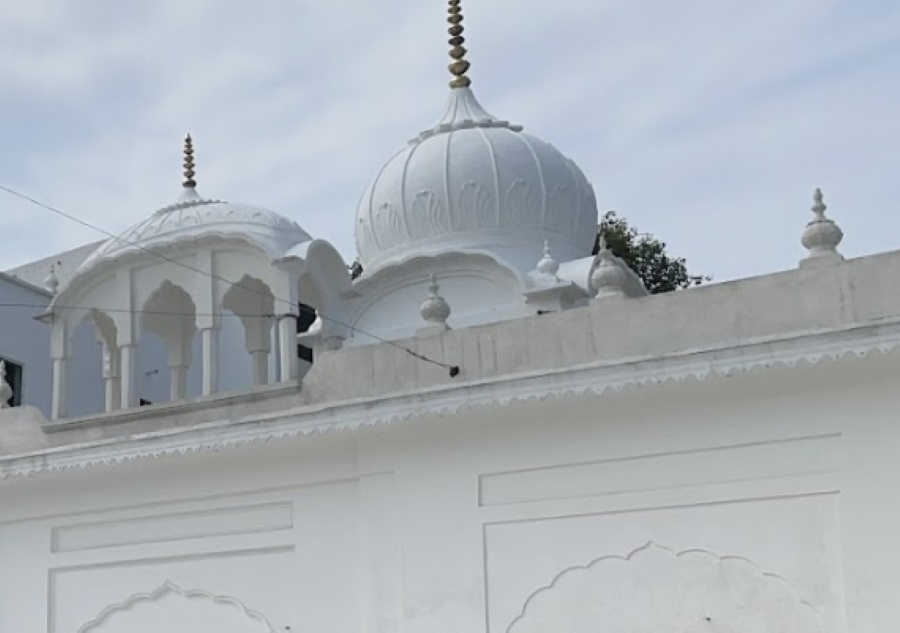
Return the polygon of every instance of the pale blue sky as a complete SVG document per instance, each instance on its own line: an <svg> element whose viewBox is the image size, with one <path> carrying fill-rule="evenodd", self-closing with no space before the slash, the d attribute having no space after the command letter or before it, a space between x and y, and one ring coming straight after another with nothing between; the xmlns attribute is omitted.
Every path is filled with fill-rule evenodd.
<svg viewBox="0 0 900 633"><path fill-rule="evenodd" d="M691 270L723 280L793 267L804 252L798 241L817 185L824 189L830 214L845 230L844 252L851 257L900 247L900 60L900 1L887 0L464 0L473 87L486 109L523 125L576 160L595 186L602 210L612 209L668 242L673 253L687 257ZM265 206L299 221L311 234L333 241L350 261L354 255L352 230L357 199L385 159L441 115L447 91L444 0L267 0L253 3L242 0L1 0L0 13L0 181L118 233L179 194L181 137L189 130L196 137L199 190L203 195ZM103 236L0 193L0 270Z"/></svg>

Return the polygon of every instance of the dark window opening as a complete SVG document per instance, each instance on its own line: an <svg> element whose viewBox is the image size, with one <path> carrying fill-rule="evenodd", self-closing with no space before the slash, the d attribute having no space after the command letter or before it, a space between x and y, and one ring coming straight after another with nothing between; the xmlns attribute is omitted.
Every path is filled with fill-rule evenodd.
<svg viewBox="0 0 900 633"><path fill-rule="evenodd" d="M298 334L307 332L312 325L316 321L317 314L314 308L301 302L299 305L299 313L297 321L297 328ZM297 354L299 358L309 363L313 363L313 350L310 348L298 343L297 350Z"/></svg>
<svg viewBox="0 0 900 633"><path fill-rule="evenodd" d="M6 381L12 390L12 395L7 402L8 406L16 407L22 405L22 394L23 366L19 364L0 357L0 360L4 360L6 365Z"/></svg>

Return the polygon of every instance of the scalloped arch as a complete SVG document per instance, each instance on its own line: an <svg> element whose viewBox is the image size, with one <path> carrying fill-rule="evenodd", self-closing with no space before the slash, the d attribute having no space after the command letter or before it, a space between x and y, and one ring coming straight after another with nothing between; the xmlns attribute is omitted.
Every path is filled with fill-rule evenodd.
<svg viewBox="0 0 900 633"><path fill-rule="evenodd" d="M691 549L678 552L650 542L624 556L614 555L603 556L584 566L571 567L562 571L547 585L538 589L527 598L520 613L506 629L507 633L537 633L545 631L581 630L604 631L718 631L724 633L755 631L762 633L825 633L824 621L817 610L802 598L794 587L783 577L764 571L753 561L739 556L720 556L705 549Z"/></svg>
<svg viewBox="0 0 900 633"><path fill-rule="evenodd" d="M181 599L189 601L199 601L209 606L231 610L236 616L230 620L243 626L233 629L236 633L274 633L275 630L269 621L259 612L248 608L239 600L233 597L217 595L201 589L185 589L168 580L152 592L135 594L123 601L106 607L98 616L80 627L76 633L100 633L106 630L105 626L111 619L120 614L133 613L140 608L174 599ZM218 633L229 633L227 630Z"/></svg>

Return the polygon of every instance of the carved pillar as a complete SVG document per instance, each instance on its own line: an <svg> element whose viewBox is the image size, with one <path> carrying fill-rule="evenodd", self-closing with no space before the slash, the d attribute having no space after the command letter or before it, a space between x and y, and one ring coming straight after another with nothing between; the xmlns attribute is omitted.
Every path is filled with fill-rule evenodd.
<svg viewBox="0 0 900 633"><path fill-rule="evenodd" d="M278 324L279 332L279 342L280 348L279 352L281 372L281 381L286 382L296 380L299 374L299 361L297 351L297 321L293 314L286 314L281 317Z"/></svg>
<svg viewBox="0 0 900 633"><path fill-rule="evenodd" d="M297 345L299 301L299 280L303 271L301 267L295 266L287 266L278 271L276 287L276 293L279 298L275 305L276 323L278 346L278 355L279 377L281 382L292 382L297 380L299 376L299 360L297 350Z"/></svg>
<svg viewBox="0 0 900 633"><path fill-rule="evenodd" d="M53 400L52 405L51 418L55 420L63 418L67 415L67 380L68 358L53 358Z"/></svg>
<svg viewBox="0 0 900 633"><path fill-rule="evenodd" d="M252 382L254 386L264 385L269 383L269 359L271 348L271 319L264 314L249 314L241 318L245 334L245 346L250 357ZM263 310L256 310L257 313Z"/></svg>
<svg viewBox="0 0 900 633"><path fill-rule="evenodd" d="M202 385L202 395L212 395L218 391L218 378L219 344L218 336L219 330L217 327L201 328L202 342L202 372L203 376Z"/></svg>
<svg viewBox="0 0 900 633"><path fill-rule="evenodd" d="M193 325L188 322L181 322L178 327L171 328L167 337L168 351L168 365L170 376L170 401L184 400L187 395L187 375L192 359L192 355Z"/></svg>
<svg viewBox="0 0 900 633"><path fill-rule="evenodd" d="M68 358L68 325L64 318L55 317L52 325L51 340L51 355L53 363L53 387L51 411L51 419L61 419L67 415L67 380Z"/></svg>
<svg viewBox="0 0 900 633"><path fill-rule="evenodd" d="M111 346L102 343L103 365L103 374L105 390L105 411L109 412L116 410L120 407L122 401L121 396L121 379L119 349Z"/></svg>
<svg viewBox="0 0 900 633"><path fill-rule="evenodd" d="M135 344L122 344L119 351L121 379L120 386L120 405L122 409L126 409L137 406L138 402L137 391L137 354L138 346Z"/></svg>
<svg viewBox="0 0 900 633"><path fill-rule="evenodd" d="M219 386L219 339L220 318L218 314L222 309L220 298L223 291L217 278L216 258L211 250L204 249L197 252L196 267L205 274L196 276L196 287L192 296L195 302L197 313L196 327L201 332L202 360L202 395L207 396L217 393Z"/></svg>

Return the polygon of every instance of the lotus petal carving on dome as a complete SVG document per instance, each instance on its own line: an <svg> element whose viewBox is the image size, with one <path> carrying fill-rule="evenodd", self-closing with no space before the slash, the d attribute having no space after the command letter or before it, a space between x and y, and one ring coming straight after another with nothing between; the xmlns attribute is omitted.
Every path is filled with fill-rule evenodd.
<svg viewBox="0 0 900 633"><path fill-rule="evenodd" d="M521 179L513 182L506 192L506 201L502 209L501 225L531 230L541 229L542 217L541 192L531 184Z"/></svg>
<svg viewBox="0 0 900 633"><path fill-rule="evenodd" d="M393 234L399 238L407 238L408 240L409 234L405 220L400 211L395 206L391 205L388 208L388 222Z"/></svg>
<svg viewBox="0 0 900 633"><path fill-rule="evenodd" d="M414 229L414 238L417 239L440 233L449 232L451 228L446 209L434 191L424 190L418 193L413 202L412 207L414 219L411 225Z"/></svg>
<svg viewBox="0 0 900 633"><path fill-rule="evenodd" d="M532 266L535 248L548 239L553 241L560 257L575 258L589 255L595 227L588 226L597 215L595 207L582 210L589 183L577 165L552 145L486 113L469 90L452 90L447 110L439 123L417 137L385 163L360 199L356 216L370 224L357 223L359 253L363 265L370 271L403 259L405 255L449 245L456 249L493 247L524 266ZM382 208L386 203L399 210L406 224L399 228ZM375 239L368 239L365 234L371 228Z"/></svg>
<svg viewBox="0 0 900 633"><path fill-rule="evenodd" d="M483 185L476 181L467 181L463 185L458 197L458 212L454 218L456 224L453 228L458 231L482 228L489 228L495 225L495 213L493 197Z"/></svg>
<svg viewBox="0 0 900 633"><path fill-rule="evenodd" d="M311 239L309 235L295 222L268 210L241 204L234 204L216 200L193 200L189 202L181 202L158 210L149 218L131 227L118 236L107 241L82 263L78 270L84 272L102 260L107 260L144 249L161 241L172 243L183 241L193 241L202 236L237 236L259 245L273 257L278 257L290 247Z"/></svg>
<svg viewBox="0 0 900 633"><path fill-rule="evenodd" d="M180 227L197 225L201 222L200 213L195 209L185 209L171 214L166 221L161 223L159 232L163 232L162 229L170 228L175 229Z"/></svg>
<svg viewBox="0 0 900 633"><path fill-rule="evenodd" d="M395 206L385 201L376 211L374 221L374 226L380 229L377 240L380 248L390 248L399 244L408 238L408 231L404 220Z"/></svg>

